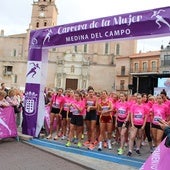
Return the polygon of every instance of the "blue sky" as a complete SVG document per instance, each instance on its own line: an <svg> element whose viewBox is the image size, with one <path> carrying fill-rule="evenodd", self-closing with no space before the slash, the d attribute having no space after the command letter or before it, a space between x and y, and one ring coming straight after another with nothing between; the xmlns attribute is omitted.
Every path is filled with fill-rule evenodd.
<svg viewBox="0 0 170 170"><path fill-rule="evenodd" d="M80 21L109 16L126 13L139 11L156 8L161 7L170 6L170 0L100 0L84 0L86 1L80 0L56 0L56 4L59 11L58 21L58 25ZM33 0L7 0L3 1L1 0L0 11L0 30L3 29L5 30L5 35L8 35L20 33L24 33L29 26L30 21L31 17L32 7ZM160 44L167 45L170 40L170 36L168 37L164 37L153 39L141 40L138 42L139 50L143 51L158 50L160 49Z"/></svg>

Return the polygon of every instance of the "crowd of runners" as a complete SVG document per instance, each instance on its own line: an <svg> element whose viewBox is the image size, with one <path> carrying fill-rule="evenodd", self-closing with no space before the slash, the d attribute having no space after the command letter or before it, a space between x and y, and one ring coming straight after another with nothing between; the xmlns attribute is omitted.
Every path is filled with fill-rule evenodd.
<svg viewBox="0 0 170 170"><path fill-rule="evenodd" d="M84 146L91 150L97 148L99 152L105 147L111 150L113 146L113 135L114 137L114 142L119 143L119 148L117 151L119 155L125 154L124 148L126 144L128 148L127 156L131 156L135 146L135 150L138 155L141 154L140 150L143 142L147 140L150 148L150 152L152 153L155 147L159 145L165 136L164 130L159 122L164 121L168 122L170 119L170 102L164 89L159 95L155 96L148 94L142 94L136 93L133 95L128 95L124 93L118 93L112 92L108 94L106 90L96 93L93 87L89 86L87 90L77 90L67 89L65 92L61 87L56 92L52 91L47 91L45 94L45 99L46 105L49 105L50 109L50 130L47 139L52 139L54 131L54 119L56 122L56 135L53 139L57 140L60 138L66 141L66 147L70 147L74 143L76 143L78 147ZM84 141L84 134L88 134Z"/></svg>
<svg viewBox="0 0 170 170"><path fill-rule="evenodd" d="M114 92L109 93L105 90L96 93L93 87L89 86L87 90L76 90L68 89L64 91L61 87L57 91L51 90L45 90L44 93L45 103L50 109L50 126L49 133L46 138L48 139L52 139L54 132L54 123L56 134L53 140L57 140L60 138L66 141L66 148L76 143L78 147L84 146L91 150L97 148L99 152L104 148L112 149L114 141L120 146L117 151L119 155L125 154L125 149L123 148L127 145L128 149L127 155L131 156L135 146L135 150L137 154L141 154L140 150L143 143L147 140L151 154L154 150L154 148L158 146L165 137L164 129L162 126L162 122L170 125L170 101L164 89L159 95L155 96L143 93L143 94L136 93L132 95L128 95L122 92L118 94ZM6 89L5 84L2 82L0 92L0 107L13 106L16 116L17 127L21 125L21 116L24 100L24 94L16 89ZM85 139L83 135L87 135Z"/></svg>

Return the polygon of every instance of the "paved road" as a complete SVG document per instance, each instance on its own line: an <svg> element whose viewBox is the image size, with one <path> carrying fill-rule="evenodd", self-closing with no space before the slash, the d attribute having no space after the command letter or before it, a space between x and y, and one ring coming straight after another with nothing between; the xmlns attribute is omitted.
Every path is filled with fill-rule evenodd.
<svg viewBox="0 0 170 170"><path fill-rule="evenodd" d="M84 167L61 158L56 156L56 155L48 153L34 147L21 142L17 142L17 141L13 139L9 139L5 141L0 141L0 170L83 170L88 169Z"/></svg>

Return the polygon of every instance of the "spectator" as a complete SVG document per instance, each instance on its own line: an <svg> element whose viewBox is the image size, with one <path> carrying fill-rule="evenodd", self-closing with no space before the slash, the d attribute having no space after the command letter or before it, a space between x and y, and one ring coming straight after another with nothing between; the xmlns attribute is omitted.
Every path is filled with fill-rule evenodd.
<svg viewBox="0 0 170 170"><path fill-rule="evenodd" d="M8 95L8 91L10 91L5 87L5 83L1 83L1 90L5 91L6 92L6 96L5 97Z"/></svg>
<svg viewBox="0 0 170 170"><path fill-rule="evenodd" d="M2 90L0 90L0 107L5 107L10 106L10 105L5 98L6 94L6 92Z"/></svg>
<svg viewBox="0 0 170 170"><path fill-rule="evenodd" d="M10 105L14 107L14 111L16 116L16 120L17 128L20 124L20 119L21 109L20 100L18 98L17 94L17 90L15 89L11 89L10 91L9 89L8 96L7 95L6 99Z"/></svg>

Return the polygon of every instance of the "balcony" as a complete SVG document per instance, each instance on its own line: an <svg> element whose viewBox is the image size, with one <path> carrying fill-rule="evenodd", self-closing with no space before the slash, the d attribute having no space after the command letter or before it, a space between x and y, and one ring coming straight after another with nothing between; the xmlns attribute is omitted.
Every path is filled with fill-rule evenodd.
<svg viewBox="0 0 170 170"><path fill-rule="evenodd" d="M161 60L161 67L170 67L170 60L164 61L166 60Z"/></svg>
<svg viewBox="0 0 170 170"><path fill-rule="evenodd" d="M117 71L116 74L117 77L129 77L129 72L127 72Z"/></svg>
<svg viewBox="0 0 170 170"><path fill-rule="evenodd" d="M132 68L130 69L130 73L148 73L146 74L153 73L159 73L159 67L155 67L151 68L147 67L145 68Z"/></svg>
<svg viewBox="0 0 170 170"><path fill-rule="evenodd" d="M125 92L129 90L128 86L124 85L123 85L118 86L117 84L116 88L116 92L117 91Z"/></svg>
<svg viewBox="0 0 170 170"><path fill-rule="evenodd" d="M13 74L12 71L3 71L3 75L6 76L11 76Z"/></svg>

